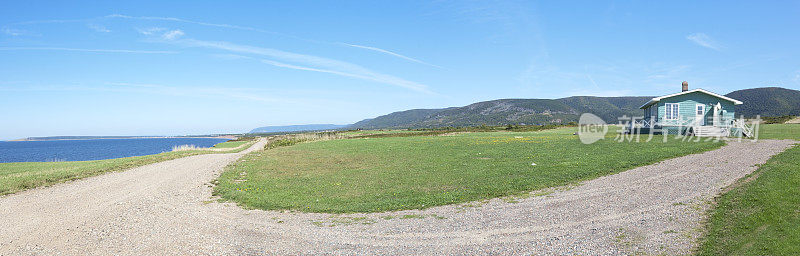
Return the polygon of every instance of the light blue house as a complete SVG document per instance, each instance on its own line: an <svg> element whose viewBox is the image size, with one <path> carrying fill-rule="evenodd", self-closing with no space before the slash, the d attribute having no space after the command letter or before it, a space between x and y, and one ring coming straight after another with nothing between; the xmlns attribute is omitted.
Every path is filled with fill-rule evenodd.
<svg viewBox="0 0 800 256"><path fill-rule="evenodd" d="M653 98L640 107L644 113L644 119L632 123L628 128L629 132L638 129L640 133L648 133L652 131L658 133L676 134L702 136L736 136L741 135L750 136L749 130L745 129L743 121L735 119L735 105L742 105L741 101L701 89L688 90L688 83L684 81L682 85L682 92Z"/></svg>

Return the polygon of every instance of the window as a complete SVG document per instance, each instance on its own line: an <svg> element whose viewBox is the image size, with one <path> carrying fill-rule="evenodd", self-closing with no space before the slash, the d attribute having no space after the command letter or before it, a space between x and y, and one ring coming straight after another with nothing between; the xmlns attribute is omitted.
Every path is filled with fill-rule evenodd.
<svg viewBox="0 0 800 256"><path fill-rule="evenodd" d="M668 120L677 120L678 118L679 104L677 103L666 103L665 106L665 119Z"/></svg>
<svg viewBox="0 0 800 256"><path fill-rule="evenodd" d="M697 105L696 108L697 108L696 111L696 115L704 115L704 106L702 105Z"/></svg>
<svg viewBox="0 0 800 256"><path fill-rule="evenodd" d="M649 108L650 112L650 117L654 119L657 119L657 105L653 106L652 106Z"/></svg>

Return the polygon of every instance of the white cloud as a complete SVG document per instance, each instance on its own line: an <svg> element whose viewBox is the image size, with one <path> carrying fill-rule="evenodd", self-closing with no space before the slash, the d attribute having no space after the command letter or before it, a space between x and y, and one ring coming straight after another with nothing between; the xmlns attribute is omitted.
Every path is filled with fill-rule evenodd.
<svg viewBox="0 0 800 256"><path fill-rule="evenodd" d="M397 86L421 92L431 93L426 85L421 84L396 77L376 72L352 63L321 57L301 54L266 48L244 45L240 45L227 42L215 41L205 41L190 39L170 41L173 43L180 44L185 46L218 49L244 54L251 54L265 56L281 60L282 61L302 64L303 66L268 60L261 61L264 63L279 67L333 74L354 78L373 81Z"/></svg>
<svg viewBox="0 0 800 256"><path fill-rule="evenodd" d="M171 31L166 32L161 36L165 39L170 40L174 40L186 34L183 31L179 30L173 30Z"/></svg>
<svg viewBox="0 0 800 256"><path fill-rule="evenodd" d="M140 28L136 28L136 29L140 34L147 35L151 35L167 30L164 28L156 27L153 27L149 28L143 28L145 29Z"/></svg>
<svg viewBox="0 0 800 256"><path fill-rule="evenodd" d="M0 51L8 51L31 50L41 50L64 51L91 52L108 53L130 53L153 54L173 54L178 52L170 51L161 51L139 50L113 49L91 49L73 48L51 47L0 47Z"/></svg>
<svg viewBox="0 0 800 256"><path fill-rule="evenodd" d="M353 44L341 43L344 45L352 47L370 50L387 54L407 60L418 63L422 64L439 68L443 68L440 66L432 64L413 58L402 55L391 51L375 47L366 46Z"/></svg>
<svg viewBox="0 0 800 256"><path fill-rule="evenodd" d="M88 27L93 30L99 32L107 33L112 32L112 31L103 26L95 24L88 24Z"/></svg>
<svg viewBox="0 0 800 256"><path fill-rule="evenodd" d="M709 36L703 33L693 33L695 34L688 35L686 38L691 41L700 46L719 51L722 50L723 47Z"/></svg>

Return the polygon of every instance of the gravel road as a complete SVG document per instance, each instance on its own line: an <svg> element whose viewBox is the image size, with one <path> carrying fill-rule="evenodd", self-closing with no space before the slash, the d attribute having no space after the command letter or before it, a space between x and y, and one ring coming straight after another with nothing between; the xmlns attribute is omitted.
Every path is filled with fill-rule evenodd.
<svg viewBox="0 0 800 256"><path fill-rule="evenodd" d="M199 155L158 163L137 168L0 197L0 255L39 254L95 255L228 254L422 254L532 254L555 255L570 254L611 255L641 253L681 254L690 252L694 240L699 234L700 222L713 197L723 188L756 169L755 165L788 148L794 141L763 140L758 142L732 142L717 150L678 158L585 182L574 187L533 192L534 196L515 200L499 199L418 210L387 213L334 215L252 210L243 209L232 204L213 201L209 182L218 176L224 166L248 152L263 147L264 141L241 153Z"/></svg>

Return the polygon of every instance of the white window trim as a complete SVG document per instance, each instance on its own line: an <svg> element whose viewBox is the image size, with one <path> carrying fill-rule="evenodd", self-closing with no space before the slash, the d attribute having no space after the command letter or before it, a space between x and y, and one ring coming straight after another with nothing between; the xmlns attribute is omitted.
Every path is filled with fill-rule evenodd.
<svg viewBox="0 0 800 256"><path fill-rule="evenodd" d="M679 103L665 103L665 120L677 120L679 119L678 115L680 111L680 107ZM668 110L671 112L672 112L673 108L670 106L674 105L677 106L677 112L673 113L671 113L673 115L668 115L669 112L667 112Z"/></svg>

